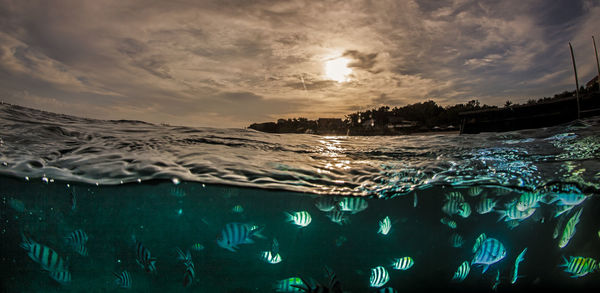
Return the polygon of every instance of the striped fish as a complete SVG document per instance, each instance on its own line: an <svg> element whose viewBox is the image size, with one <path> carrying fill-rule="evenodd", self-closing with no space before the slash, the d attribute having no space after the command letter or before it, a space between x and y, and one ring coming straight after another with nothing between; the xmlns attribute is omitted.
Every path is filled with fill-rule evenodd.
<svg viewBox="0 0 600 293"><path fill-rule="evenodd" d="M543 202L545 195L545 194L537 192L526 192L521 195L516 203L516 208L520 211L525 211L529 209L530 208L535 208L539 207L539 201Z"/></svg>
<svg viewBox="0 0 600 293"><path fill-rule="evenodd" d="M444 217L440 219L440 221L441 223L448 226L448 227L452 229L456 229L457 226L456 222L446 217Z"/></svg>
<svg viewBox="0 0 600 293"><path fill-rule="evenodd" d="M156 273L156 258L152 257L150 252L140 241L136 241L134 236L132 236L135 242L136 261L145 272Z"/></svg>
<svg viewBox="0 0 600 293"><path fill-rule="evenodd" d="M49 271L49 276L56 281L62 285L65 285L71 282L71 276L70 272L66 271L51 271L50 273Z"/></svg>
<svg viewBox="0 0 600 293"><path fill-rule="evenodd" d="M338 198L334 196L320 196L322 197L318 197L315 203L315 205L320 211L327 212L334 210L338 206L339 198Z"/></svg>
<svg viewBox="0 0 600 293"><path fill-rule="evenodd" d="M21 243L21 247L27 251L30 258L41 265L43 269L52 272L64 272L68 271L67 263L63 259L58 253L51 248L47 246L38 243L29 238L23 234L22 235L23 242Z"/></svg>
<svg viewBox="0 0 600 293"><path fill-rule="evenodd" d="M395 258L393 261L392 265L393 269L400 270L407 270L411 268L414 264L414 260L409 256L404 256L406 257L399 258Z"/></svg>
<svg viewBox="0 0 600 293"><path fill-rule="evenodd" d="M580 218L583 208L581 208L572 216L566 224L561 237L559 241L559 248L563 248L568 244L570 240L574 235L576 231L576 225L580 222Z"/></svg>
<svg viewBox="0 0 600 293"><path fill-rule="evenodd" d="M379 233L383 235L387 235L389 232L391 228L391 221L388 215L384 219L379 222L379 229L377 233Z"/></svg>
<svg viewBox="0 0 600 293"><path fill-rule="evenodd" d="M240 205L236 205L230 210L234 213L242 213L244 212L244 208Z"/></svg>
<svg viewBox="0 0 600 293"><path fill-rule="evenodd" d="M373 287L377 287L375 288L381 287L386 284L389 280L389 275L387 271L384 267L380 266L371 269L370 282L370 286Z"/></svg>
<svg viewBox="0 0 600 293"><path fill-rule="evenodd" d="M502 220L506 221L515 220L523 220L527 218L533 214L536 210L535 208L530 208L524 211L519 211L516 205L517 204L511 204L509 205L508 205L506 210L497 210L498 213L500 213L500 217L498 221Z"/></svg>
<svg viewBox="0 0 600 293"><path fill-rule="evenodd" d="M464 243L465 242L463 237L460 235L456 233L454 233L450 236L449 241L452 246L452 247L457 248L462 247L462 246Z"/></svg>
<svg viewBox="0 0 600 293"><path fill-rule="evenodd" d="M462 207L459 213L460 216L464 218L466 218L470 216L471 212L471 208L469 204L470 203L464 202L462 204L461 202L461 207Z"/></svg>
<svg viewBox="0 0 600 293"><path fill-rule="evenodd" d="M514 269L513 271L513 275L511 280L511 284L515 284L519 276L518 275L518 271L519 263L523 261L524 259L524 254L526 253L527 249L526 247L517 257L515 261Z"/></svg>
<svg viewBox="0 0 600 293"><path fill-rule="evenodd" d="M310 214L306 211L299 211L292 214L290 213L286 213L288 217L288 221L292 222L300 227L305 227L309 225L311 223L312 219Z"/></svg>
<svg viewBox="0 0 600 293"><path fill-rule="evenodd" d="M483 192L483 190L482 188L478 186L474 186L474 187L469 188L468 192L469 196L473 197L478 196Z"/></svg>
<svg viewBox="0 0 600 293"><path fill-rule="evenodd" d="M486 214L492 211L497 203L497 201L493 199L484 197L481 197L480 201L476 204L475 209L478 214Z"/></svg>
<svg viewBox="0 0 600 293"><path fill-rule="evenodd" d="M183 253L183 252L180 248L176 247L175 250L178 255L177 259L183 263L186 267L191 266L193 267L194 266L191 254L189 250L186 251L186 253Z"/></svg>
<svg viewBox="0 0 600 293"><path fill-rule="evenodd" d="M116 278L114 282L119 288L123 288L127 289L131 288L132 284L132 282L130 274L128 271L124 271L120 273L113 272L113 274Z"/></svg>
<svg viewBox="0 0 600 293"><path fill-rule="evenodd" d="M65 240L70 244L76 244L83 245L87 243L88 239L88 235L81 229L77 229L67 236L66 235Z"/></svg>
<svg viewBox="0 0 600 293"><path fill-rule="evenodd" d="M282 259L279 253L273 253L270 251L262 251L260 255L261 259L268 263L273 264L281 263Z"/></svg>
<svg viewBox="0 0 600 293"><path fill-rule="evenodd" d="M300 289L301 291L313 293L325 293L329 292L336 293L343 293L340 282L337 279L336 275L330 270L326 267L326 271L329 277L329 283L328 287L322 285L315 281L311 278L308 279L300 278L302 282L302 285L291 285L292 287Z"/></svg>
<svg viewBox="0 0 600 293"><path fill-rule="evenodd" d="M451 216L457 214L461 214L463 211L463 207L462 202L454 201L447 201L442 208L442 211L448 215Z"/></svg>
<svg viewBox="0 0 600 293"><path fill-rule="evenodd" d="M327 213L329 214L325 215L333 222L340 225L345 225L343 224L349 223L349 219L345 212L335 209Z"/></svg>
<svg viewBox="0 0 600 293"><path fill-rule="evenodd" d="M88 239L88 235L81 229L77 229L67 236L66 235L65 240L67 243L74 251L83 256L87 256L88 254L87 249L85 245L87 243Z"/></svg>
<svg viewBox="0 0 600 293"><path fill-rule="evenodd" d="M260 233L261 228L254 228L252 225L240 223L228 223L223 229L217 239L217 244L221 247L234 252L238 249L237 245L244 244L249 244L254 243L253 236L264 238Z"/></svg>
<svg viewBox="0 0 600 293"><path fill-rule="evenodd" d="M295 277L292 277L278 281L273 284L273 289L277 292L301 292L304 291L296 287L293 286L303 286L304 284L301 278Z"/></svg>
<svg viewBox="0 0 600 293"><path fill-rule="evenodd" d="M452 201L463 202L465 201L463 196L461 192L455 191L448 193L445 194L445 200L448 201Z"/></svg>
<svg viewBox="0 0 600 293"><path fill-rule="evenodd" d="M360 212L364 210L368 207L368 204L366 200L362 198L358 197L345 197L339 201L338 206L341 210L346 212L350 212L353 214Z"/></svg>
<svg viewBox="0 0 600 293"><path fill-rule="evenodd" d="M487 238L481 245L477 251L470 265L477 264L483 265L483 274L487 270L489 266L503 259L506 255L506 250L504 246L501 242L494 238Z"/></svg>
<svg viewBox="0 0 600 293"><path fill-rule="evenodd" d="M192 245L191 245L190 249L194 251L200 251L204 249L204 245L203 245L200 243L196 243Z"/></svg>
<svg viewBox="0 0 600 293"><path fill-rule="evenodd" d="M472 250L473 253L477 252L477 251L483 242L487 237L485 233L481 233L476 239L473 247Z"/></svg>
<svg viewBox="0 0 600 293"><path fill-rule="evenodd" d="M468 261L464 261L457 269L452 278L452 281L458 282L462 282L468 275L470 271L470 266Z"/></svg>
<svg viewBox="0 0 600 293"><path fill-rule="evenodd" d="M192 263L192 266L186 266L186 269L184 273L183 284L184 287L186 288L192 285L194 281L195 277L195 273L194 268Z"/></svg>
<svg viewBox="0 0 600 293"><path fill-rule="evenodd" d="M571 278L576 278L584 276L591 272L593 272L598 269L598 263L595 259L587 257L582 257L578 256L576 257L570 256L568 261L563 256L564 263L560 266L565 268L564 271L571 274Z"/></svg>

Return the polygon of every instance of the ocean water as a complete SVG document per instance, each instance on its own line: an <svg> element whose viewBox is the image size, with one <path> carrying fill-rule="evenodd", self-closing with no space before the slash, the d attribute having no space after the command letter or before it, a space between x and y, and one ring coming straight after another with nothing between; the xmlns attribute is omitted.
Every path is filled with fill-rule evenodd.
<svg viewBox="0 0 600 293"><path fill-rule="evenodd" d="M334 273L344 292L374 292L387 286L402 292L434 290L471 292L551 290L584 291L600 287L600 201L600 119L596 118L544 129L473 135L442 134L387 137L331 137L289 134L268 134L242 129L189 128L132 121L107 121L78 118L4 104L0 106L0 159L1 239L0 280L2 292L274 292L274 283L296 276L328 286L326 268ZM486 271L474 261L463 281L452 279L461 263L475 259L474 244L481 233L502 243L506 255L493 262ZM23 234L41 247L50 248L66 261L71 281L60 283L50 277L50 273L22 247ZM216 242L230 222L251 232L253 243L240 244L234 253ZM515 211L518 201L529 194L540 196L540 201L514 220L501 218L505 210ZM139 265L133 235L156 260L156 273L148 273ZM367 202L364 210L338 212L347 220L335 224L323 206L342 211L346 202ZM193 282L184 287L185 263L178 259L177 248L190 251L195 273ZM381 288L371 287L371 269L383 265L390 278ZM65 238L79 228L88 235L85 256L77 252L82 250ZM311 215L310 223L303 228L288 219L288 214L303 211ZM277 240L281 262L273 264L262 259L262 252L274 250L273 239ZM131 289L118 288L113 273L130 272ZM405 271L392 268L393 259L410 256L415 264ZM587 257L586 266L568 268L561 265L572 257ZM392 227L386 235L379 233L382 220L388 216ZM486 214L477 208L484 199L496 203ZM519 262L516 282L512 283L517 256L527 247L523 260ZM451 205L459 205L458 214L446 213ZM441 222L442 217L457 224L455 229ZM569 240L561 249L561 237Z"/></svg>

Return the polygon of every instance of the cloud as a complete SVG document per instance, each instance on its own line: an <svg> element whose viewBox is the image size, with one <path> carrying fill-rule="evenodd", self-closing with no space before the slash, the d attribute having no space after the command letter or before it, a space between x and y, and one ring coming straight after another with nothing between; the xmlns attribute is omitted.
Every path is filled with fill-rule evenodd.
<svg viewBox="0 0 600 293"><path fill-rule="evenodd" d="M140 0L124 1L112 0L99 2L58 0L51 3L40 1L0 0L0 94L9 102L18 103L22 101L61 112L110 119L132 119L198 126L245 126L258 120L301 115L311 118L342 116L350 105L356 106L388 103L398 105L432 99L446 104L461 103L479 96L482 103L504 102L507 94L521 93L513 101L565 91L567 73L559 74L571 65L566 42L572 41L577 56L581 79L589 79L595 70L588 58L591 46L590 36L598 32L600 9L597 1L497 1L449 0L369 1L363 0L320 2L297 0L283 2L230 0L149 2ZM351 59L352 81L345 83L332 82L324 76L324 61L341 56ZM58 105L78 105L71 108Z"/></svg>

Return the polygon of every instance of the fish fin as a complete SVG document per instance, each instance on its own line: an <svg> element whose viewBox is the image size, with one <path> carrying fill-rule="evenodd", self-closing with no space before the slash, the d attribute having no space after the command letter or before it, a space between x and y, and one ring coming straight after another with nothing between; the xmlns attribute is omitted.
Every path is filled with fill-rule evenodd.
<svg viewBox="0 0 600 293"><path fill-rule="evenodd" d="M252 229L251 235L254 236L255 236L262 239L266 239L267 237L261 234L261 232L264 228L264 226L260 227L259 227L253 230Z"/></svg>
<svg viewBox="0 0 600 293"><path fill-rule="evenodd" d="M488 270L489 266L490 265L485 264L487 265L483 265L483 267L482 274L483 274Z"/></svg>
<svg viewBox="0 0 600 293"><path fill-rule="evenodd" d="M254 242L254 240L250 238L247 238L244 242L244 243L249 244L253 244Z"/></svg>
<svg viewBox="0 0 600 293"><path fill-rule="evenodd" d="M287 220L288 221L293 221L293 216L292 214L288 212L284 212L285 216L286 214Z"/></svg>

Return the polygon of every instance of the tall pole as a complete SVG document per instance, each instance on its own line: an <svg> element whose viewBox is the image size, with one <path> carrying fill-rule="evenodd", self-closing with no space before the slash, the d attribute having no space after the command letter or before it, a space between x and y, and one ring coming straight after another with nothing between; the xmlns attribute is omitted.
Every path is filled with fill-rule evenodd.
<svg viewBox="0 0 600 293"><path fill-rule="evenodd" d="M580 119L580 110L579 91L579 87L577 73L575 60L572 46L570 42L569 43L570 51L572 59L572 63L573 63L575 77L576 87L576 91L577 111L577 119Z"/></svg>
<svg viewBox="0 0 600 293"><path fill-rule="evenodd" d="M597 80L596 80L599 85L599 92L600 90L600 63L598 58L598 54L596 46L596 42L595 41L594 36L592 36L594 47L596 60L597 62L597 69L598 73Z"/></svg>

